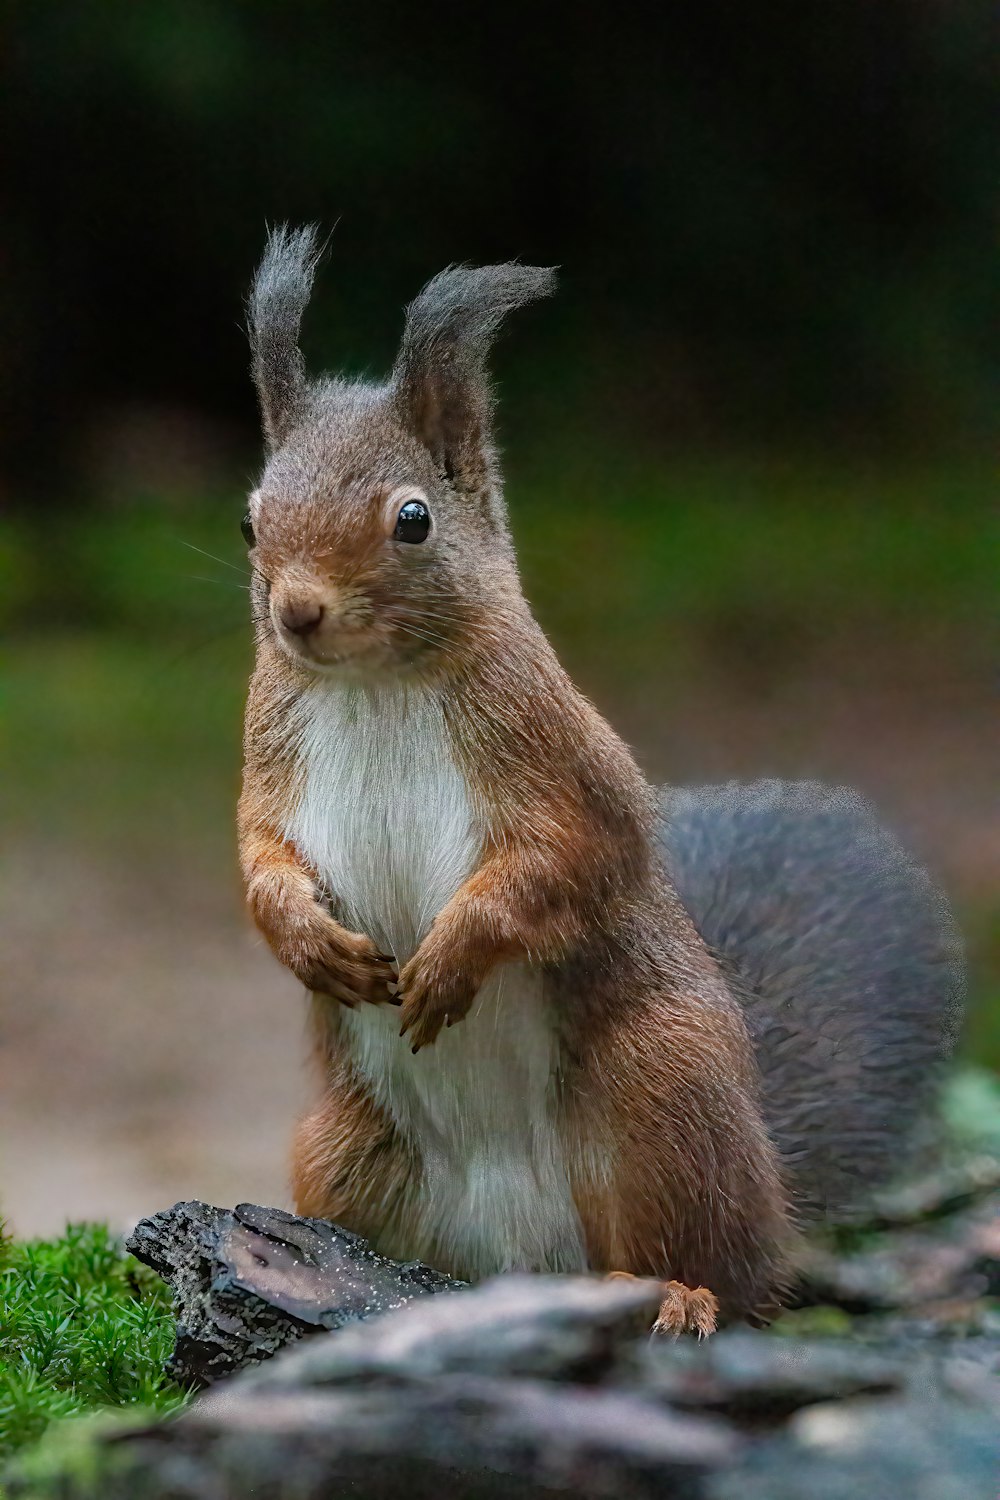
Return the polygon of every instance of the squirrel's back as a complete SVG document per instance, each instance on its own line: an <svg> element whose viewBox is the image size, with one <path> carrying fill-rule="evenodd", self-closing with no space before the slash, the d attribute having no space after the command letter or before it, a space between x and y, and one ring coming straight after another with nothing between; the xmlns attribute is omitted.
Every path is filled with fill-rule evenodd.
<svg viewBox="0 0 1000 1500"><path fill-rule="evenodd" d="M926 1112L942 1062L952 1051L961 1015L964 977L961 943L942 893L854 791L807 782L765 781L663 791L660 843L667 869L705 941L717 955L743 1005L762 1073L764 1113L784 1159L798 1206L805 1212L844 1216L861 1201L867 1188L891 1176L902 1164Z"/></svg>

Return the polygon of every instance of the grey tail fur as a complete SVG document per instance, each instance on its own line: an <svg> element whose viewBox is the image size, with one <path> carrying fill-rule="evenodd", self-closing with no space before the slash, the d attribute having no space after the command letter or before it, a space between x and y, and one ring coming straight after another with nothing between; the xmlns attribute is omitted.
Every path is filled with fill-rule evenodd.
<svg viewBox="0 0 1000 1500"><path fill-rule="evenodd" d="M797 1206L803 1215L848 1219L871 1188L895 1174L919 1140L943 1063L953 1050L964 1004L964 964L961 944L944 896L857 794L847 789L772 780L663 791L660 841L667 870L704 939L719 959L743 1005L762 1075L764 1112L785 1162Z"/></svg>

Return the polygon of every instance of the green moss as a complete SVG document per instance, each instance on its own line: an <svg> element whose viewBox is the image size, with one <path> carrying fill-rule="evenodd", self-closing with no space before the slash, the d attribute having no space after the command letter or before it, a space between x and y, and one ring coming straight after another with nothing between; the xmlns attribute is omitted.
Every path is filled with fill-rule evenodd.
<svg viewBox="0 0 1000 1500"><path fill-rule="evenodd" d="M174 1342L169 1293L157 1276L124 1252L105 1226L77 1224L58 1240L0 1243L0 1461L39 1439L52 1422L107 1408L149 1408L161 1413L183 1405L188 1393L161 1373Z"/></svg>
<svg viewBox="0 0 1000 1500"><path fill-rule="evenodd" d="M0 1488L0 1500L85 1500L112 1500L116 1495L135 1500L140 1491L130 1481L133 1458L117 1440L124 1430L154 1423L161 1413L155 1408L130 1407L127 1412L100 1410L78 1415L69 1420L53 1422L39 1441L19 1451L5 1472L6 1488Z"/></svg>
<svg viewBox="0 0 1000 1500"><path fill-rule="evenodd" d="M771 1332L777 1336L797 1339L846 1337L856 1330L851 1316L843 1309L835 1306L820 1305L786 1312L772 1327Z"/></svg>

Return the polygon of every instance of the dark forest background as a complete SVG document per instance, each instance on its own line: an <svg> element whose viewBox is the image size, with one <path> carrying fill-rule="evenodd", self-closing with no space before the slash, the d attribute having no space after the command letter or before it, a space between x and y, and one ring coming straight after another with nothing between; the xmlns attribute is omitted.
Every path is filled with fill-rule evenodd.
<svg viewBox="0 0 1000 1500"><path fill-rule="evenodd" d="M978 0L849 0L843 4L584 5L354 5L183 0L112 3L7 6L4 140L8 143L0 419L6 473L17 497L87 479L123 413L184 412L199 425L225 424L237 445L249 444L253 420L240 333L241 301L267 221L314 219L337 228L309 339L328 359L381 366L389 357L402 305L442 263L515 257L563 266L564 292L503 366L567 427L594 420L622 445L814 441L879 451L976 441L990 433L996 392L997 54L988 5Z"/></svg>
<svg viewBox="0 0 1000 1500"><path fill-rule="evenodd" d="M195 0L11 1L2 11L0 310L0 587L3 839L0 1134L18 1133L0 1192L20 1229L59 1227L67 1213L124 1220L172 1197L281 1201L287 1134L303 1088L299 1059L300 996L246 932L233 855L241 706L251 653L239 519L261 455L243 326L243 300L269 223L317 221L333 234L303 338L312 366L385 371L407 301L445 263L516 258L561 266L560 295L513 321L496 359L510 504L528 594L570 669L660 779L814 775L861 786L943 878L969 937L973 979L966 1057L1000 1066L1000 950L993 663L1000 184L996 11L986 0L759 0L758 4L416 5Z"/></svg>

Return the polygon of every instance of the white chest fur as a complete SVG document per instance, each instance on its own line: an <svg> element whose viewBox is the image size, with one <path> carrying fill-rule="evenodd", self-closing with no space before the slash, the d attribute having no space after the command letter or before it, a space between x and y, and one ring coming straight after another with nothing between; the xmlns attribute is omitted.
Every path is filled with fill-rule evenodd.
<svg viewBox="0 0 1000 1500"><path fill-rule="evenodd" d="M500 965L488 977L467 1018L414 1057L398 1033L398 1012L389 1005L344 1012L344 1032L354 1065L376 1099L418 1149L423 1170L405 1251L471 1277L514 1268L580 1270L586 1263L579 1220L572 1200L554 1119L554 1076L558 1066L556 1041L541 991L541 974L526 963ZM285 835L319 872L345 925L372 937L378 947L404 963L478 860L483 836L463 774L454 761L440 701L431 692L402 687L339 686L323 682L306 694L296 709L303 785Z"/></svg>

